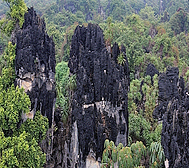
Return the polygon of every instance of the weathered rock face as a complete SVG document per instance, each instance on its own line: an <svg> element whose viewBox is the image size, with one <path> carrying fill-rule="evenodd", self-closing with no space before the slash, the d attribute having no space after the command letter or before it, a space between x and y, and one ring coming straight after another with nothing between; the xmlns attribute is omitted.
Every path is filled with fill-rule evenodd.
<svg viewBox="0 0 189 168"><path fill-rule="evenodd" d="M180 78L179 80L178 74L179 76L179 72L178 68L169 68L166 73L160 74L158 85L159 85L159 96L158 98L159 104L156 109L155 109L153 113L153 117L158 119L161 120L162 120L163 116L167 109L167 106L170 100L171 100L175 97L177 98L184 95L184 82L183 78Z"/></svg>
<svg viewBox="0 0 189 168"><path fill-rule="evenodd" d="M16 43L16 57L15 61L16 79L16 83L19 87L23 87L29 96L31 101L31 114L27 115L23 114L23 118L24 120L29 117L32 118L38 109L43 115L48 117L51 126L55 102L55 78L54 80L55 72L55 48L53 40L47 34L45 28L45 22L37 16L33 8L30 8L25 15L25 21L22 28L17 28L13 34L12 39L13 43Z"/></svg>
<svg viewBox="0 0 189 168"><path fill-rule="evenodd" d="M71 107L71 124L70 141L66 144L69 150L67 154L64 156L67 163L66 167L85 167L92 163L99 164L94 161L99 159L102 155L104 140L107 138L114 141L117 144L121 142L124 146L127 144L128 132L128 116L127 95L129 83L129 72L127 58L124 57L124 65L118 65L117 58L121 52L125 55L125 49L122 45L121 51L116 43L112 49L112 53L108 53L107 49L106 49L103 37L103 33L99 26L91 24L86 27L77 27L72 38L69 66L71 75L76 75L76 88L72 94ZM95 158L92 161L91 158Z"/></svg>
<svg viewBox="0 0 189 168"><path fill-rule="evenodd" d="M179 167L185 168L189 167L189 114L188 109L189 111L189 95L187 91L188 90L184 90L184 82L183 78L178 77L179 73L178 68L169 68L165 74L161 74L159 78L159 97L160 105L156 108L155 112L156 116L160 115L163 120L162 137L162 141L161 141L166 157L169 161L169 167L172 168L181 168Z"/></svg>

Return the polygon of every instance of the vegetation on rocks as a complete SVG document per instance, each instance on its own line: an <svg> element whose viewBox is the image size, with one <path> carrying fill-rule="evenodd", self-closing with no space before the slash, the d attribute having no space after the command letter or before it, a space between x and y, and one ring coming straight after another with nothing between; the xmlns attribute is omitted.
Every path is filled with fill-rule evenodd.
<svg viewBox="0 0 189 168"><path fill-rule="evenodd" d="M0 167L37 167L39 168L43 166L46 161L46 156L41 150L38 144L39 141L45 138L48 127L48 120L45 116L44 118L38 111L35 116L34 120L28 119L22 125L22 114L26 112L26 114L30 112L30 104L31 106L30 100L27 94L25 93L23 88L19 88L14 86L15 74L14 69L15 51L15 47L10 41L5 51L3 56L5 64L2 69L2 73L0 77L0 93L1 91L0 98Z"/></svg>
<svg viewBox="0 0 189 168"><path fill-rule="evenodd" d="M28 118L23 124L22 114L28 114L30 111L31 102L28 96L25 92L23 88L19 88L14 85L16 75L15 74L15 51L16 43L14 46L10 41L6 47L2 56L1 57L1 61L0 88L0 167L20 167L32 167L38 168L42 167L46 161L46 155L42 151L38 143L46 137L46 133L48 129L48 119L37 112L33 120ZM24 19L24 15L27 10L26 5L23 1L6 1L11 11L7 13L6 18L0 20L1 32L9 36L12 32L16 23L22 26Z"/></svg>
<svg viewBox="0 0 189 168"><path fill-rule="evenodd" d="M160 73L165 72L167 68L171 66L179 68L179 75L183 77L186 83L189 81L189 38L188 34L189 22L189 3L185 0L166 0L161 3L157 0L127 0L123 1L115 0L111 1L105 0L52 0L39 1L23 0L2 0L0 4L0 31L1 35L0 44L0 167L42 167L45 162L45 155L37 144L45 137L48 126L48 120L37 112L33 120L28 119L22 124L22 114L30 112L30 100L23 88L14 87L15 75L15 70L14 66L15 56L15 45L9 42L7 48L5 44L10 37L16 25L22 27L24 20L24 15L27 10L27 6L34 6L38 12L46 21L48 34L53 37L55 43L56 57L56 85L57 95L56 108L61 109L62 119L65 123L70 113L69 102L69 91L76 89L76 76L72 76L69 72L68 63L72 36L77 25L86 25L90 22L98 24L104 32L104 39L107 48L112 47L115 42L120 46L123 44L126 49L126 56L128 60L130 72L130 86L128 96L129 124L129 132L130 146L125 147L121 144L115 145L113 141L106 140L104 146L104 151L102 157L102 168L118 165L121 167L140 167L147 165L151 167L161 167L164 160L164 155L161 145L161 132L162 124L153 118L152 114L155 108L158 104L158 74L151 76L146 75L146 70L149 63L153 64ZM120 66L126 62L125 58L121 53L117 59Z"/></svg>

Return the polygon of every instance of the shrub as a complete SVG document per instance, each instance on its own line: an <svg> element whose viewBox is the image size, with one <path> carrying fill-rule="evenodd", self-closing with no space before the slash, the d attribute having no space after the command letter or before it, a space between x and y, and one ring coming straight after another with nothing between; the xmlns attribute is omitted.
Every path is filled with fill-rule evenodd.
<svg viewBox="0 0 189 168"><path fill-rule="evenodd" d="M137 142L132 144L131 147L124 147L122 143L119 143L117 147L115 145L113 141L108 141L110 140L106 139L104 145L104 149L102 157L102 163L101 168L107 168L114 167L114 165L118 164L118 167L123 168L127 167L128 168L132 168L141 164L140 162L143 156L144 157L146 154L146 148L143 144L142 142L137 141Z"/></svg>

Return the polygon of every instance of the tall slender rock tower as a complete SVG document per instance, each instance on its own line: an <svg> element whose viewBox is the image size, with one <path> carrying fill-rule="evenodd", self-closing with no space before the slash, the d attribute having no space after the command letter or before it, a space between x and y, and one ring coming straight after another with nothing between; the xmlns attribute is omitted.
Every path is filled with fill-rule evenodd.
<svg viewBox="0 0 189 168"><path fill-rule="evenodd" d="M55 56L55 46L53 40L48 36L46 32L46 28L44 20L39 18L33 8L31 7L25 15L25 21L22 28L16 28L12 35L12 39L13 43L16 43L16 56L15 60L16 80L16 85L24 88L26 93L29 95L31 102L31 110L30 114L23 114L23 121L27 118L33 118L37 110L40 110L41 114L48 117L50 126L51 126L53 118L53 113L55 105L55 95L56 97L55 90L55 63L56 65Z"/></svg>

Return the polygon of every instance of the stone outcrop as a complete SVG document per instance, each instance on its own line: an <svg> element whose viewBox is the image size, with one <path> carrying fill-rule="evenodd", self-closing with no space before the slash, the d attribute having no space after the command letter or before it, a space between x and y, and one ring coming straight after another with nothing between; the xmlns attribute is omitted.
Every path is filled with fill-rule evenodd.
<svg viewBox="0 0 189 168"><path fill-rule="evenodd" d="M164 150L165 156L168 159L170 168L181 168L179 167L185 168L189 167L189 110L189 95L188 91L184 89L184 81L182 77L179 80L179 72L178 68L168 68L166 73L160 74L159 81L159 106L155 109L154 113L158 118L162 118L163 120L162 137L161 142Z"/></svg>
<svg viewBox="0 0 189 168"><path fill-rule="evenodd" d="M123 143L123 145L127 145L128 131L128 112L127 97L129 82L129 75L128 62L125 53L125 48L122 46L120 50L117 44L113 46L110 54L106 49L101 28L97 25L89 24L88 27L77 27L73 36L72 41L69 64L70 71L70 75L75 75L76 79L76 88L71 93L71 116L70 139L65 143L66 150L64 155L65 167L80 167L84 168L88 165L94 165L99 166L99 162L101 158L103 149L104 141L107 138L114 141L116 144ZM121 52L124 56L124 60L122 65L119 65L117 59Z"/></svg>
<svg viewBox="0 0 189 168"><path fill-rule="evenodd" d="M16 79L16 83L19 87L23 87L29 96L31 101L31 112L27 115L23 114L23 120L26 120L26 118L33 118L33 117L38 109L43 115L48 117L50 125L51 126L53 118L53 114L55 103L55 78L54 80L55 72L55 63L56 65L55 56L55 46L53 40L47 35L44 20L39 18L33 8L30 8L25 15L25 21L22 28L17 27L12 35L12 42L16 44L16 56L15 63Z"/></svg>
<svg viewBox="0 0 189 168"><path fill-rule="evenodd" d="M173 99L175 97L177 98L184 95L184 82L183 78L180 78L179 80L179 72L178 68L170 68L168 69L167 69L166 73L164 73L160 74L158 85L159 89L159 93L158 100L159 105L156 108L153 113L153 117L157 119L162 120L163 118L164 113L166 112L169 101Z"/></svg>

